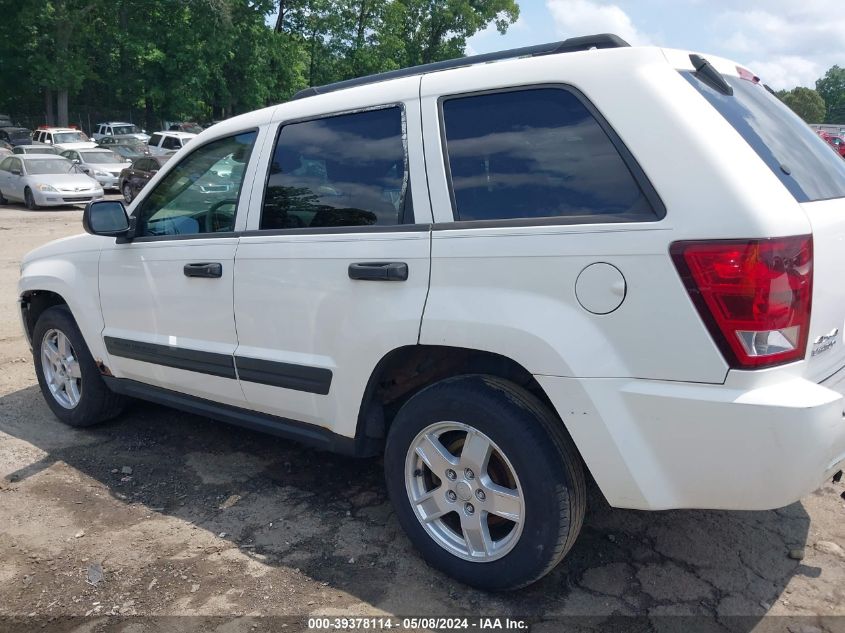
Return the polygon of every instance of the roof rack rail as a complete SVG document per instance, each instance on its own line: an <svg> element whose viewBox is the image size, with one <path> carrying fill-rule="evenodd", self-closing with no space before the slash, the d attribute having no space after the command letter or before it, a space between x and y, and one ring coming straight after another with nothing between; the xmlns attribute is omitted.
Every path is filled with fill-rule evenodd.
<svg viewBox="0 0 845 633"><path fill-rule="evenodd" d="M613 34L598 34L598 35L575 37L563 41L537 45L425 64L371 75L303 89L293 95L292 100L328 93L343 89L371 84L393 79L445 70L501 60L566 53L594 49L617 48L630 46L626 41Z"/></svg>

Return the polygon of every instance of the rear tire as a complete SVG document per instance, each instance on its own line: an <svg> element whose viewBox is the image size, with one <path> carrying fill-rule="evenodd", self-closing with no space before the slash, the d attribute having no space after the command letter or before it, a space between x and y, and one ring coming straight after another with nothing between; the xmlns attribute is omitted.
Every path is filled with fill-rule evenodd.
<svg viewBox="0 0 845 633"><path fill-rule="evenodd" d="M59 420L71 426L78 427L90 426L117 416L123 410L125 398L113 392L107 387L67 306L59 305L45 310L39 318L33 332L33 355L37 378L43 395L48 405Z"/></svg>
<svg viewBox="0 0 845 633"><path fill-rule="evenodd" d="M428 564L467 584L485 590L511 590L531 584L552 570L571 548L582 526L586 501L585 479L578 453L561 422L535 395L512 383L493 376L473 375L447 379L423 389L403 406L390 427L385 454L385 473L388 491L399 521Z"/></svg>
<svg viewBox="0 0 845 633"><path fill-rule="evenodd" d="M4 196L1 190L0 192L0 205L4 205L8 204L8 201Z"/></svg>
<svg viewBox="0 0 845 633"><path fill-rule="evenodd" d="M25 204L28 210L37 210L40 208L35 201L34 197L31 190L27 187L25 190Z"/></svg>

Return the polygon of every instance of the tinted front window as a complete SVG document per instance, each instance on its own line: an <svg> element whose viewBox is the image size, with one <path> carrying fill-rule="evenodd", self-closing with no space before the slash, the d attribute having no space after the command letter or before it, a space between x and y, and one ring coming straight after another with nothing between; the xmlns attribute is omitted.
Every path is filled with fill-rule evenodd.
<svg viewBox="0 0 845 633"><path fill-rule="evenodd" d="M683 76L705 97L736 130L754 150L799 202L845 197L845 162L796 115L761 84L731 76L723 77L733 88L734 94L730 96L717 91L700 81L690 72L682 72Z"/></svg>
<svg viewBox="0 0 845 633"><path fill-rule="evenodd" d="M583 222L655 220L656 215L610 138L579 98L567 89L544 88L447 99L443 104L444 129L457 220L489 220L569 217Z"/></svg>
<svg viewBox="0 0 845 633"><path fill-rule="evenodd" d="M161 140L161 135L159 134L153 134L149 140L148 143L150 145L157 146L160 144Z"/></svg>
<svg viewBox="0 0 845 633"><path fill-rule="evenodd" d="M382 225L395 225L403 222L405 201L409 200L407 166L403 141L403 116L400 107L392 107L285 125L280 132L271 164L260 227L264 229Z"/></svg>
<svg viewBox="0 0 845 633"><path fill-rule="evenodd" d="M246 132L238 135L217 140L203 146L188 155L156 185L155 189L143 201L136 211L136 236L159 236L227 232L234 230L236 208L244 176L244 168L249 159L256 136L256 132Z"/></svg>

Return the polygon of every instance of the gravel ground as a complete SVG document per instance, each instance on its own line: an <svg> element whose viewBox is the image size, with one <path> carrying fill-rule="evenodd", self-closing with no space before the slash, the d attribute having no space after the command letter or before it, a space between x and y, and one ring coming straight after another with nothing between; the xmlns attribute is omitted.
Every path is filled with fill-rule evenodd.
<svg viewBox="0 0 845 633"><path fill-rule="evenodd" d="M35 624L57 630L100 631L217 630L221 631L300 630L311 615L357 615L516 616L528 618L532 631L585 630L787 630L804 633L845 630L845 504L839 497L845 486L832 483L790 507L770 512L675 511L651 513L610 509L594 490L583 533L567 559L543 581L514 594L488 594L467 588L428 568L417 556L393 516L382 485L380 460L350 460L150 404L134 403L119 420L90 430L74 430L58 423L42 400L15 309L20 256L46 241L81 231L79 208L31 212L17 205L0 208L0 619L0 630L38 630ZM251 616L294 616L286 620ZM94 618L106 615L149 617Z"/></svg>

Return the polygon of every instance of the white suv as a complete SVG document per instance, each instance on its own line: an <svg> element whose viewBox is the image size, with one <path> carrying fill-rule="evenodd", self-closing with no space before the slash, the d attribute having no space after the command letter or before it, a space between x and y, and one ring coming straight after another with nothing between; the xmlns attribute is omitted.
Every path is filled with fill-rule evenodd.
<svg viewBox="0 0 845 633"><path fill-rule="evenodd" d="M154 132L147 142L151 153L158 154L172 153L179 150L197 135L192 133L173 131Z"/></svg>
<svg viewBox="0 0 845 633"><path fill-rule="evenodd" d="M97 124L97 129L91 137L98 142L107 137L118 137L124 139L135 139L142 142L147 142L150 137L144 130L139 128L133 124L125 122L107 122Z"/></svg>
<svg viewBox="0 0 845 633"><path fill-rule="evenodd" d="M32 137L35 142L53 145L57 150L61 151L73 149L88 149L97 147L97 144L89 139L82 131L76 128L50 127L44 126L34 130Z"/></svg>
<svg viewBox="0 0 845 633"><path fill-rule="evenodd" d="M85 211L86 234L36 249L23 260L19 305L45 399L61 421L83 427L119 414L125 396L147 399L355 456L383 454L387 488L399 520L427 561L464 582L491 590L524 586L548 572L570 550L583 521L588 471L612 506L648 510L672 508L767 509L792 503L841 471L845 457L843 321L845 317L845 164L750 72L726 60L652 47L632 48L614 36L599 36L404 70L304 91L290 102L220 122L163 167L125 213L120 202L93 202Z"/></svg>

